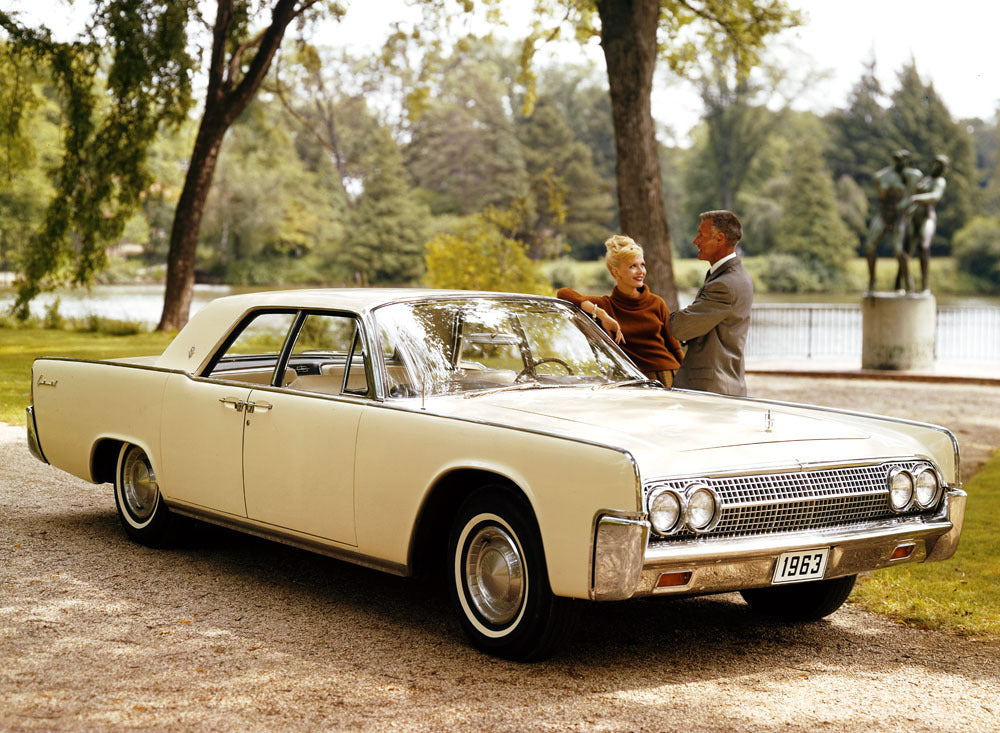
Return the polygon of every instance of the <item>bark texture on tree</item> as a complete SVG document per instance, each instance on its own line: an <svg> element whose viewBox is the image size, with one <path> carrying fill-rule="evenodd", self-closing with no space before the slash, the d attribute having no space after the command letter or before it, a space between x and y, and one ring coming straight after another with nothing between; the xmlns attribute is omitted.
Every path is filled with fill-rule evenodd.
<svg viewBox="0 0 1000 733"><path fill-rule="evenodd" d="M673 273L671 244L663 202L658 151L651 108L652 79L657 57L657 31L660 8L659 0L597 0L596 4L601 21L601 41L607 65L617 156L617 175L621 230L644 247L647 269L647 282L651 291L661 296L671 310L677 310L678 302Z"/></svg>
<svg viewBox="0 0 1000 733"><path fill-rule="evenodd" d="M259 89L289 23L318 0L277 0L274 5L271 24L263 33L237 48L228 60L226 53L234 19L233 0L218 0L218 8L213 33L213 45L208 78L205 107L185 181L176 209L170 240L164 305L157 331L177 330L185 325L189 317L195 279L196 251L201 221L225 133L238 116L244 111ZM244 55L252 50L256 52L244 71Z"/></svg>

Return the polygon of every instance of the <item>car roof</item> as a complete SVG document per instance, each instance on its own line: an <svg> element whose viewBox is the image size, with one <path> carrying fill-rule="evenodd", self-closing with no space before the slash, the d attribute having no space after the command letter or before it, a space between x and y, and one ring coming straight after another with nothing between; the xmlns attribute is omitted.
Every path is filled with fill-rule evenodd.
<svg viewBox="0 0 1000 733"><path fill-rule="evenodd" d="M340 308L357 312L363 312L384 304L401 301L409 301L427 298L514 297L546 297L511 293L459 290L449 290L418 288L323 288L264 291L221 297L211 302L229 307L233 311L244 312L252 308L270 307L321 308Z"/></svg>
<svg viewBox="0 0 1000 733"><path fill-rule="evenodd" d="M266 308L334 309L364 314L376 307L390 303L443 298L492 298L503 297L526 298L547 298L543 296L497 292L411 288L328 288L264 291L221 297L211 301L196 313L157 360L157 366L191 372L198 371L221 340L246 313L252 310Z"/></svg>

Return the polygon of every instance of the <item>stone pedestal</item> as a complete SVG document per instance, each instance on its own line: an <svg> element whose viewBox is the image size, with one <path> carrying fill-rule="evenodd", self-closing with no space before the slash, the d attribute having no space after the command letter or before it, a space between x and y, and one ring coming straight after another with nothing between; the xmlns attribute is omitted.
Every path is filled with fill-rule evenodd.
<svg viewBox="0 0 1000 733"><path fill-rule="evenodd" d="M927 368L932 366L934 361L936 333L936 300L930 292L904 294L888 293L870 293L862 299L863 332L862 369L902 370Z"/></svg>

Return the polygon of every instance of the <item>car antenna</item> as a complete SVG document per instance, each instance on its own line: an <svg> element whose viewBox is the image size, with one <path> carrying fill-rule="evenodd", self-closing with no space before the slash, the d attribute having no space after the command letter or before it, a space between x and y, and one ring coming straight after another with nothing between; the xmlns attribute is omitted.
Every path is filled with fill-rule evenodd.
<svg viewBox="0 0 1000 733"><path fill-rule="evenodd" d="M425 411L425 401L426 381L425 377L421 379L421 409Z"/></svg>

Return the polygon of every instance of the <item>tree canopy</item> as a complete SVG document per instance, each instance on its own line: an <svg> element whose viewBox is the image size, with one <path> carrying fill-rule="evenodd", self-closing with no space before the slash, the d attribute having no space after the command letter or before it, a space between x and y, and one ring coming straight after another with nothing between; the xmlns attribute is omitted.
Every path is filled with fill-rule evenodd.
<svg viewBox="0 0 1000 733"><path fill-rule="evenodd" d="M489 280L489 287L544 288L537 262L557 256L597 259L608 234L624 230L645 245L648 260L694 255L689 243L699 211L729 205L745 222L744 254L767 258L765 289L851 288L836 266L846 258L842 244L863 242L874 196L871 173L887 164L895 147L908 147L924 170L941 151L953 159L934 250L946 254L974 210L996 215L1000 175L996 175L997 121L955 120L910 63L883 90L870 63L844 106L824 116L783 109L768 92L766 65L749 77L740 76L738 54L727 59L707 54L722 26L710 18L693 19L675 39L658 26L659 42L641 64L695 68L675 52L694 38L704 117L685 147L658 142L640 94L615 103L607 71L583 63L531 62L524 46L487 36L455 38L425 25L392 38L384 53L351 55L301 36L277 46L256 95L233 96L256 60L279 3L221 3L236 15L210 20L188 6L186 54L216 48L200 28L224 28L217 92L198 115L167 113L184 107L165 79L153 79L146 118L159 120L146 140L124 139L108 120L136 120L126 91L114 92L111 69L128 60L128 49L109 42L111 31L135 39L102 14L74 43L57 44L40 29L23 29L11 14L0 17L0 169L0 268L20 273L23 297L58 283L133 275L152 278L170 262L174 315L181 316L185 289L193 282L403 285L421 283L461 286L466 280L447 252L466 252L487 269L506 263L512 277ZM553 3L547 26L596 34L608 45L597 3ZM150 44L167 2L100 2L104 12L135 13ZM963 238L963 252L983 253L982 225ZM125 263L114 253L101 275L112 243L143 254ZM69 116L74 104L90 110L76 132ZM659 12L687 12L687 3L654 3ZM211 65L205 56L187 71L188 80ZM109 144L117 147L106 172L99 157ZM337 8L295 4L304 15ZM73 58L80 69L60 72L59 59ZM444 1L426 0L418 5L432 14ZM143 48L146 69L161 56ZM503 3L469 2L503 12ZM669 290L650 279L653 289L668 298ZM548 36L532 29L535 46ZM622 3L638 14L643 3Z"/></svg>

